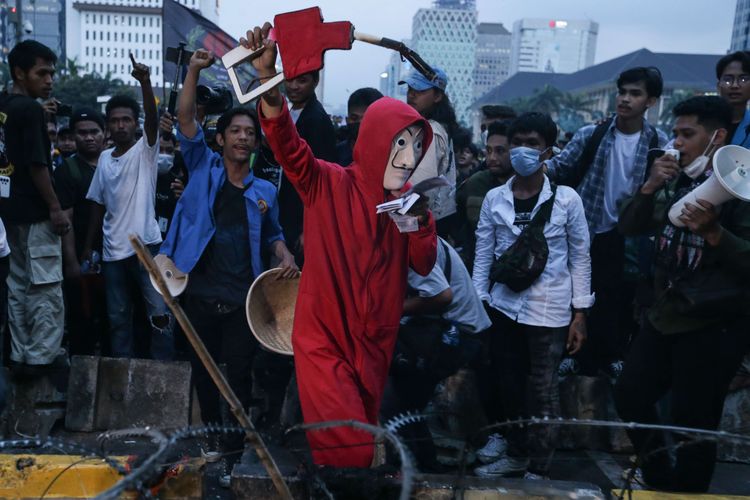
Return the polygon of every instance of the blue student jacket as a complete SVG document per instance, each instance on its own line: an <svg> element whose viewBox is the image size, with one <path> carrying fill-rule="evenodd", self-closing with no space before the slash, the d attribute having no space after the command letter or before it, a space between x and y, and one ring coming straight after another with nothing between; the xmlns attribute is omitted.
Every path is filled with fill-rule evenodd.
<svg viewBox="0 0 750 500"><path fill-rule="evenodd" d="M181 152L188 170L189 181L177 204L167 236L160 249L160 253L164 254L173 260L178 269L186 273L190 273L196 265L215 232L215 222L213 214L213 207L218 192L227 179L222 157L207 146L202 128L198 127L196 135L191 140L178 131L177 136L180 143ZM275 186L269 182L262 179L255 178L252 169L243 182L248 187L244 194L249 230L248 239L251 251L251 263L254 276L260 275L264 269L261 256L261 249L267 247L276 241L284 239L278 217L279 211Z"/></svg>
<svg viewBox="0 0 750 500"><path fill-rule="evenodd" d="M739 124L732 139L730 144L744 146L742 147L750 148L750 110L747 110L742 120Z"/></svg>

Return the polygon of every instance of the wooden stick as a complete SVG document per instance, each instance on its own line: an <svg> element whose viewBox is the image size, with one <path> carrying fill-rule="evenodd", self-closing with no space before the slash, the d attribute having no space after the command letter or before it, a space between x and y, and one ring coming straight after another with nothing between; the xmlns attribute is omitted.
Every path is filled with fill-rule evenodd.
<svg viewBox="0 0 750 500"><path fill-rule="evenodd" d="M292 495L279 470L277 465L268 450L262 438L243 409L241 403L221 372L176 299L172 296L161 273L156 265L150 252L137 235L130 235L129 238L138 258L155 281L165 302L174 315L201 361L221 394L228 403L232 412L240 424L246 431L246 437L254 448L259 458L269 475L280 497L286 500L293 500Z"/></svg>

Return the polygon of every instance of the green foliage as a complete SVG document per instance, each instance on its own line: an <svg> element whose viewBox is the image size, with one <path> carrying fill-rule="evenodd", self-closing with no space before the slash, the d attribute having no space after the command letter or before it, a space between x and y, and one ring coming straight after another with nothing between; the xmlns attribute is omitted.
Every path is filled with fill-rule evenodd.
<svg viewBox="0 0 750 500"><path fill-rule="evenodd" d="M101 75L95 72L83 75L80 73L81 67L72 59L58 64L58 76L53 88L53 96L64 104L72 105L74 109L81 107L89 107L97 109L97 96L111 96L117 94L129 94L136 98L136 93L120 79L112 78L109 72L105 75Z"/></svg>
<svg viewBox="0 0 750 500"><path fill-rule="evenodd" d="M563 92L549 85L545 85L542 89L535 90L533 96L513 99L507 103L519 114L532 111L550 114L563 131L574 131L588 123L593 119L601 118L598 116L594 117L589 108L589 103L580 95Z"/></svg>
<svg viewBox="0 0 750 500"><path fill-rule="evenodd" d="M671 136L675 119L672 112L674 108L678 103L695 95L695 92L684 90L675 90L669 98L663 104L658 124L661 129Z"/></svg>

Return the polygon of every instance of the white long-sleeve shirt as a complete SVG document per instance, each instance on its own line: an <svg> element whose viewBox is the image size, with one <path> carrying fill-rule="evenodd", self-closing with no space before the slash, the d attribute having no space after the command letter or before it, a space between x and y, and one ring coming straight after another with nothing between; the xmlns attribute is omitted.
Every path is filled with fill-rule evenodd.
<svg viewBox="0 0 750 500"><path fill-rule="evenodd" d="M549 255L545 269L537 280L528 288L519 293L515 293L503 284L495 283L490 290L489 272L495 258L500 257L506 249L512 245L521 233L521 229L513 224L516 216L512 186L516 177L512 177L507 183L488 192L482 206L476 233L476 250L472 281L479 297L491 306L521 324L548 327L563 327L569 325L571 320L571 306L577 308L590 308L594 302L594 296L591 292L591 274L589 233L581 198L573 189L565 186L558 186L550 220L543 229L549 249ZM532 216L536 214L543 203L551 197L550 181L546 177Z"/></svg>

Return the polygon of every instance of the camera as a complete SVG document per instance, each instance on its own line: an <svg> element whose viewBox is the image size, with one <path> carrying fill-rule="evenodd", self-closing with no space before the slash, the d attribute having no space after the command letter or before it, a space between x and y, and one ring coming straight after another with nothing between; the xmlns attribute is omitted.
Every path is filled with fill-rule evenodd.
<svg viewBox="0 0 750 500"><path fill-rule="evenodd" d="M196 91L196 103L205 107L205 115L221 114L230 109L233 105L233 101L232 94L229 89L221 86L211 87L204 85L198 85Z"/></svg>

